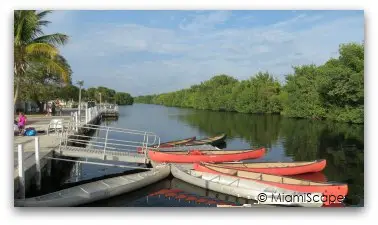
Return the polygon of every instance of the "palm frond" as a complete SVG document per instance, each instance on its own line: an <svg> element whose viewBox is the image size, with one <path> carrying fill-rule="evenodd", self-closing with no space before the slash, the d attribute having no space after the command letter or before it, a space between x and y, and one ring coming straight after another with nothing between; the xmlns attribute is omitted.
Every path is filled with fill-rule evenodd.
<svg viewBox="0 0 378 225"><path fill-rule="evenodd" d="M58 49L51 45L47 43L33 43L26 46L25 51L26 53L32 56L44 55L50 57L50 58L54 58L58 53L59 52Z"/></svg>
<svg viewBox="0 0 378 225"><path fill-rule="evenodd" d="M38 22L39 27L40 26L46 26L51 23L51 21L41 20Z"/></svg>
<svg viewBox="0 0 378 225"><path fill-rule="evenodd" d="M64 34L59 33L55 33L53 34L41 36L33 40L35 41L32 42L37 43L48 43L54 46L57 46L66 44L68 40L68 36Z"/></svg>
<svg viewBox="0 0 378 225"><path fill-rule="evenodd" d="M46 10L42 11L36 14L39 20L43 19L46 15L53 12L52 10Z"/></svg>
<svg viewBox="0 0 378 225"><path fill-rule="evenodd" d="M36 35L36 30L37 32L39 27L38 24L38 20L36 16L32 10L18 10L16 11L15 11L14 32L14 41L15 45L22 45L31 42Z"/></svg>
<svg viewBox="0 0 378 225"><path fill-rule="evenodd" d="M70 77L71 75L69 70L63 65L61 65L58 61L57 62L55 57L54 59L50 58L41 57L37 59L36 59L38 63L44 67L44 68L48 73L55 74L59 75L62 80L67 83L68 81L69 83Z"/></svg>

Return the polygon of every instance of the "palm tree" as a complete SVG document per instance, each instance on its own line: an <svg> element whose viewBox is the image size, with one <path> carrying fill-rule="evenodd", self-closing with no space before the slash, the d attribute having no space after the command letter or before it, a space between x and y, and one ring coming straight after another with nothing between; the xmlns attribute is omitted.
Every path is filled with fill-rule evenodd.
<svg viewBox="0 0 378 225"><path fill-rule="evenodd" d="M71 70L63 57L59 55L58 47L65 44L68 40L68 36L60 33L45 35L42 30L43 27L48 25L51 21L44 20L44 17L53 11L42 11L38 12L35 10L16 10L14 13L14 80L15 84L14 99L14 104L16 104L22 79L26 79L25 74L34 66L42 66L47 73L55 74L59 75L64 82L68 82L71 74Z"/></svg>

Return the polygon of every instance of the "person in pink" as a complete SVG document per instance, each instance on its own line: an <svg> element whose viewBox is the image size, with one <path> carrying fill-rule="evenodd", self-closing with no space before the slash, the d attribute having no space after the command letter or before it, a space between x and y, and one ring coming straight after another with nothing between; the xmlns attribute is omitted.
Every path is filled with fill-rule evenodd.
<svg viewBox="0 0 378 225"><path fill-rule="evenodd" d="M22 136L23 132L23 131L25 127L27 119L25 115L21 112L19 114L18 120L18 124L19 132Z"/></svg>

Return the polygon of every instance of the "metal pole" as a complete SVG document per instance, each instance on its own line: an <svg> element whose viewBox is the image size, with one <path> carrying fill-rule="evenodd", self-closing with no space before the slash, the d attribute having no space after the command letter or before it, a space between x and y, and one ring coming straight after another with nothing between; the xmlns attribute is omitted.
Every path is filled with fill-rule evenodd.
<svg viewBox="0 0 378 225"><path fill-rule="evenodd" d="M84 105L86 106L85 109L85 123L87 124L89 120L88 119L88 104Z"/></svg>
<svg viewBox="0 0 378 225"><path fill-rule="evenodd" d="M35 152L36 168L36 181L37 189L40 189L41 185L41 169L40 164L39 149L40 145L39 147L39 137L35 137Z"/></svg>
<svg viewBox="0 0 378 225"><path fill-rule="evenodd" d="M23 149L22 144L19 144L18 147L18 170L19 182L20 198L23 199L25 198L25 174L23 162Z"/></svg>
<svg viewBox="0 0 378 225"><path fill-rule="evenodd" d="M75 128L76 132L78 132L78 114L76 111L75 116L75 125L76 123Z"/></svg>
<svg viewBox="0 0 378 225"><path fill-rule="evenodd" d="M105 141L104 146L104 151L103 160L106 160L106 152L107 142L108 136L109 128L108 126L106 133Z"/></svg>
<svg viewBox="0 0 378 225"><path fill-rule="evenodd" d="M88 108L88 124L89 122L90 120L91 122L91 112L92 108Z"/></svg>
<svg viewBox="0 0 378 225"><path fill-rule="evenodd" d="M80 84L79 95L79 104L78 108L79 116L78 114L80 120L81 118L81 86Z"/></svg>

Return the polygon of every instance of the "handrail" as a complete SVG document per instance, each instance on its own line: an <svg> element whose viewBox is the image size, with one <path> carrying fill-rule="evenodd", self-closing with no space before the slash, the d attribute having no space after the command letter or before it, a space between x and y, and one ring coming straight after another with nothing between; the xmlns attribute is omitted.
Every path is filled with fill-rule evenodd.
<svg viewBox="0 0 378 225"><path fill-rule="evenodd" d="M81 115L85 115L85 118L78 116L78 112L71 113L71 118L69 122L64 121L62 124L64 132L65 133L57 138L61 138L60 151L62 151L62 143L66 148L69 143L76 143L90 146L97 150L102 150L103 158L105 160L108 151L135 152L140 149L143 150L145 158L147 159L147 153L149 148L156 149L160 147L160 138L157 134L153 132L131 129L90 124L93 119L105 112L112 110L118 112L118 105L104 104L103 105L99 105L89 108L85 108L85 113L81 113ZM77 132L83 129L87 131L105 132L102 136L90 137ZM125 137L118 139L112 137L112 133L117 133L117 135L126 135Z"/></svg>
<svg viewBox="0 0 378 225"><path fill-rule="evenodd" d="M104 148L104 157L103 155L105 161L106 157L106 149L108 138L109 129L108 127L106 134Z"/></svg>
<svg viewBox="0 0 378 225"><path fill-rule="evenodd" d="M102 142L90 140L83 140L71 138L65 138L65 141L72 142L70 143L87 144L91 146L94 146L103 148L105 153L105 149L108 148L106 149L113 148L109 146L113 146L130 147L136 148L132 151L137 151L135 150L139 147L142 147L143 149L147 149L146 142L143 142L135 143L136 145L127 144L123 144L110 142ZM157 149L157 147L148 147L152 149ZM119 149L121 148L116 148Z"/></svg>
<svg viewBox="0 0 378 225"><path fill-rule="evenodd" d="M120 140L116 139L111 139L109 138L106 140L120 142L129 143L133 143L137 144L140 143L144 143L144 140L143 142L131 141ZM70 136L83 137L88 138L88 136L83 135L79 135L73 134ZM105 139L107 138L97 137L91 137L93 142L93 139ZM155 143L151 143L152 146ZM89 139L88 142L90 142ZM148 144L150 144L149 142Z"/></svg>
<svg viewBox="0 0 378 225"><path fill-rule="evenodd" d="M107 138L107 140L111 141L127 143L133 143L135 144L144 143L146 139L144 138L145 139L141 142L142 141L131 141L115 139L111 138ZM159 142L158 143L154 142L147 142L146 141L147 145L152 145L156 144L159 148L160 144L160 137L154 134L155 135L150 134L146 134L146 138L147 136L149 137L153 136L156 141L156 138ZM73 134L69 136L73 136L87 138L89 137L85 135L76 134ZM106 138L100 137L93 137L93 139L102 139L106 141ZM104 131L109 132L110 131L111 133L113 130L110 129L110 127L109 126L109 130L107 129L105 130L104 128ZM124 132L115 131L113 132L117 132L122 133ZM137 134L133 134L132 132L132 135L139 135ZM131 134L129 133L127 132L127 134Z"/></svg>
<svg viewBox="0 0 378 225"><path fill-rule="evenodd" d="M114 127L110 127L114 130L117 130L129 132L133 132L143 134L148 133L146 134L150 134L157 135L153 132L150 132L138 130L129 129L125 128ZM82 127L86 128L95 127L106 129L109 127L107 126L98 125L92 124L86 124Z"/></svg>

